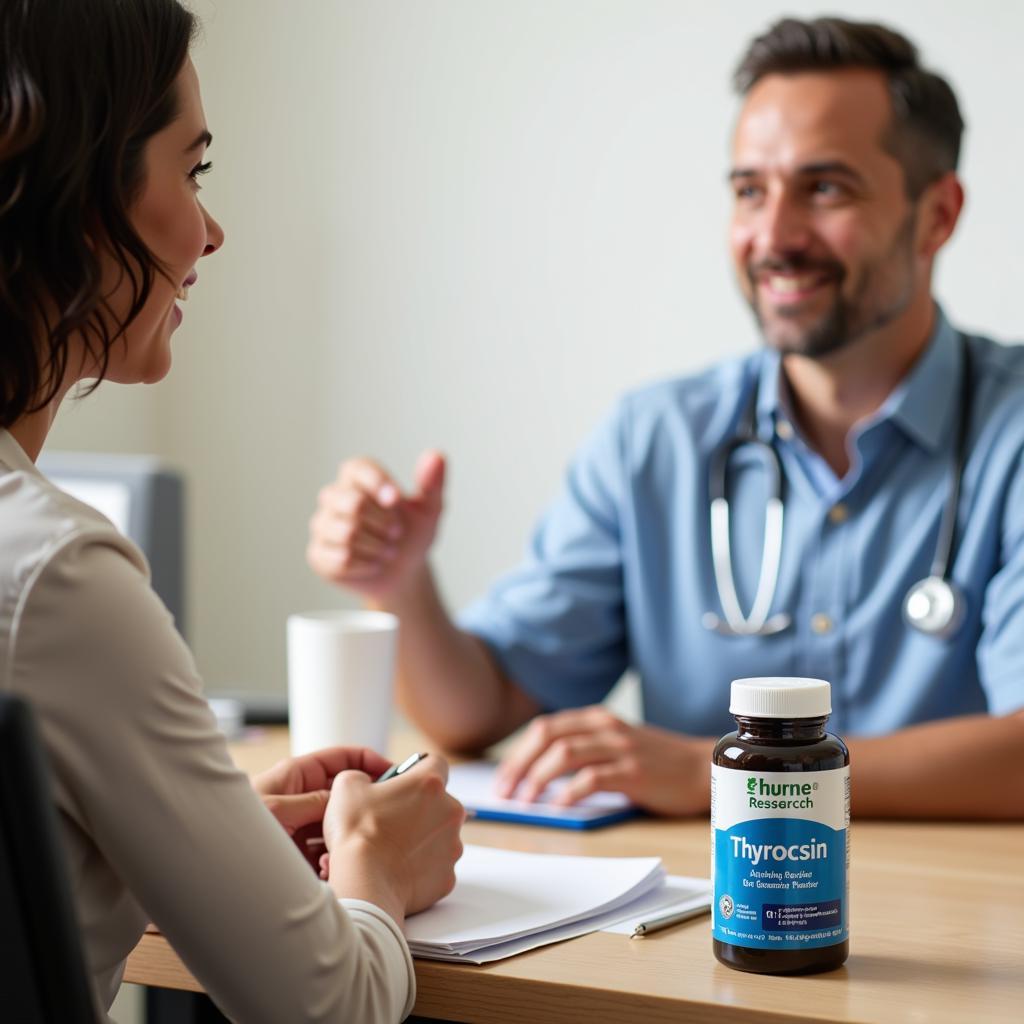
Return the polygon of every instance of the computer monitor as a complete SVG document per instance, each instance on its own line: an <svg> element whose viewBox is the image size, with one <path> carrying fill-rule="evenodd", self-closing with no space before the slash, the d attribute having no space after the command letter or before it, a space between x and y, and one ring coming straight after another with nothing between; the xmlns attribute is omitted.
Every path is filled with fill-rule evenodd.
<svg viewBox="0 0 1024 1024"><path fill-rule="evenodd" d="M119 530L138 545L150 564L153 587L172 614L179 632L186 636L185 577L185 496L182 476L156 457L143 455L101 454L57 451L43 453L38 462L39 469L59 487L107 516Z"/></svg>

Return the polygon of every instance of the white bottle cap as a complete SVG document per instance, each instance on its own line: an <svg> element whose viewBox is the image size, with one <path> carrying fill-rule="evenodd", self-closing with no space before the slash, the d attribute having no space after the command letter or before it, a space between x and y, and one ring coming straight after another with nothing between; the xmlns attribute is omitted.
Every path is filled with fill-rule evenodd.
<svg viewBox="0 0 1024 1024"><path fill-rule="evenodd" d="M831 712L830 683L824 680L811 678L787 677L763 677L734 680L731 685L730 714L747 717L762 718L793 719L828 716Z"/></svg>

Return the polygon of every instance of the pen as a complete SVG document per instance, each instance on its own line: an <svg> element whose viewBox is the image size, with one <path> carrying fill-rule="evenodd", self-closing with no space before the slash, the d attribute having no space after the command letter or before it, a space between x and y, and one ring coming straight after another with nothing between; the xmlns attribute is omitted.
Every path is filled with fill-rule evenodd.
<svg viewBox="0 0 1024 1024"><path fill-rule="evenodd" d="M676 913L668 914L636 925L630 938L642 937L646 935L675 925L710 912L711 908L710 903Z"/></svg>
<svg viewBox="0 0 1024 1024"><path fill-rule="evenodd" d="M426 753L414 753L400 763L393 765L374 781L378 783L387 781L392 778L401 775L428 756Z"/></svg>

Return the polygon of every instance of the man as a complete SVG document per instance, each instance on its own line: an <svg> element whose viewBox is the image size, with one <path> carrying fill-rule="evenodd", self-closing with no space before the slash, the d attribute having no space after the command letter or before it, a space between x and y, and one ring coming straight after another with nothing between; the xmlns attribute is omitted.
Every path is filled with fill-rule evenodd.
<svg viewBox="0 0 1024 1024"><path fill-rule="evenodd" d="M539 525L528 561L453 623L442 605L426 560L441 513L444 460L428 451L416 469L416 493L404 495L384 469L367 460L348 461L320 496L307 558L317 572L402 617L398 684L405 709L426 732L449 749L480 749L535 719L500 771L502 790L531 800L552 778L571 772L566 802L598 789L620 790L656 814L692 814L707 811L711 744L726 728L730 679L753 675L817 675L833 682L832 728L848 738L855 772L854 810L867 815L1024 818L1024 351L955 332L930 296L935 258L955 228L964 200L956 169L963 125L954 95L943 79L920 68L913 44L881 26L830 19L780 22L751 45L735 76L743 101L733 143L731 248L738 280L767 344L764 353L627 395L576 457L561 496ZM631 727L596 705L628 666L641 674L647 726ZM747 416L764 446L740 445L725 462L731 524L711 529L709 477ZM964 595L950 616L947 590L929 598L913 589L942 560L945 507L957 510L950 577ZM782 469L785 522L781 543L765 515L775 458ZM958 496L954 463L963 422L966 454ZM771 589L773 554L779 557L777 587Z"/></svg>

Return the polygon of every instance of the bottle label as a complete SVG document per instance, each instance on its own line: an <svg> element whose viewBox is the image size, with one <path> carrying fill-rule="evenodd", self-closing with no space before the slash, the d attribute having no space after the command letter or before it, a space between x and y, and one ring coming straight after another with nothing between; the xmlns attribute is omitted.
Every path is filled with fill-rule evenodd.
<svg viewBox="0 0 1024 1024"><path fill-rule="evenodd" d="M757 772L712 765L712 864L714 891L712 926L713 937L727 944L764 949L805 949L838 944L848 939L849 767L815 772Z"/></svg>

